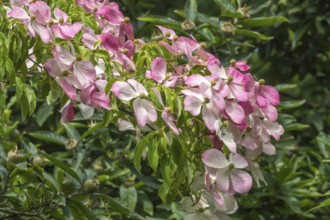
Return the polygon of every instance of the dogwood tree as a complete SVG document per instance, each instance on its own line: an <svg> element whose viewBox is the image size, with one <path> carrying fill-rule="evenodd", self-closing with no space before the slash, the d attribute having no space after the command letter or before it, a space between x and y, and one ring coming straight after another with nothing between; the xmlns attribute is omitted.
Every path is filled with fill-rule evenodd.
<svg viewBox="0 0 330 220"><path fill-rule="evenodd" d="M19 102L23 119L32 114L36 106L36 100L52 105L60 103L58 110L65 128L73 137L66 142L67 149L75 148L79 141L75 130L70 127L70 123L81 119L94 120L95 115L102 115L102 125L105 129L110 123L118 126L119 131L124 133L129 130L135 132L137 142L132 160L137 171L141 171L141 161L145 160L159 178L158 194L163 202L180 201L186 212L185 219L221 219L236 212L238 205L234 198L250 191L253 185L265 181L258 160L265 155L274 155L277 151L271 140L279 140L284 131L282 127L277 121L278 114L276 107L280 102L279 94L275 88L267 84L263 79L255 80L249 64L243 60L232 60L227 66L217 57L205 50L205 43L200 43L192 36L181 36L168 27L157 25L161 39L148 42L135 38L133 26L120 10L120 5L114 2L81 0L65 3L49 3L42 1L14 0L5 6L8 25L4 31L12 35L19 35L24 50L19 57L12 57L10 50L15 44L5 45L9 40L3 33L1 37L3 61L1 79L6 89L15 86L14 102ZM67 174L69 184L80 185L85 193L94 193L99 184L97 180L93 180L78 172L79 166L70 167L54 156L46 148L32 153L34 158L40 155L53 163ZM17 144L8 152L8 159L16 165L28 159L21 156L17 148L25 147ZM57 187L56 182L58 177L52 177L48 174L43 174L42 178L52 187ZM50 141L39 133L33 136ZM5 102L9 94L2 91ZM69 191L62 190L65 199ZM62 185L66 179L62 176Z"/></svg>

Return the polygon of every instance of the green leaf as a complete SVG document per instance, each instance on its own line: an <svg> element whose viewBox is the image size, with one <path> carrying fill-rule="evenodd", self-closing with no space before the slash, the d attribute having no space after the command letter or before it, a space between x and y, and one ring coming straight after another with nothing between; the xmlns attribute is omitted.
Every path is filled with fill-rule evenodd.
<svg viewBox="0 0 330 220"><path fill-rule="evenodd" d="M143 139L139 141L136 147L136 149L134 155L134 164L137 170L140 171L141 167L141 162L142 154L144 150L147 146L149 142L158 132L157 131L153 131L149 133L143 138Z"/></svg>
<svg viewBox="0 0 330 220"><path fill-rule="evenodd" d="M109 61L110 59L110 55L108 51L100 49L98 49L95 53L95 55L99 57L104 59L105 61Z"/></svg>
<svg viewBox="0 0 330 220"><path fill-rule="evenodd" d="M50 175L48 173L44 172L42 172L42 174L49 186L53 188L53 191L58 192L60 191L60 187L56 180Z"/></svg>
<svg viewBox="0 0 330 220"><path fill-rule="evenodd" d="M166 202L167 199L167 195L169 194L169 189L170 189L168 184L165 182L164 182L159 189L158 192L159 195L164 202Z"/></svg>
<svg viewBox="0 0 330 220"><path fill-rule="evenodd" d="M198 11L197 12L198 8L197 10L198 3L197 5L197 0L186 0L186 1L184 9L186 19L191 21L195 21Z"/></svg>
<svg viewBox="0 0 330 220"><path fill-rule="evenodd" d="M261 40L263 40L267 41L273 39L273 37L266 36L262 34L261 34L258 32L253 31L244 29L236 29L234 34L247 36Z"/></svg>
<svg viewBox="0 0 330 220"><path fill-rule="evenodd" d="M146 219L140 215L122 204L121 202L111 197L104 194L102 194L94 193L94 194L90 196L97 197L98 197L107 202L105 202L111 210L119 212L126 216L130 216L134 219L143 220Z"/></svg>
<svg viewBox="0 0 330 220"><path fill-rule="evenodd" d="M330 198L329 198L325 200L324 200L318 205L308 210L306 213L308 213L321 208L325 207L330 206Z"/></svg>
<svg viewBox="0 0 330 220"><path fill-rule="evenodd" d="M54 111L54 106L52 105L48 105L47 103L43 103L45 104L42 104L38 111L36 115L36 120L37 124L41 127L49 117L50 116L52 115Z"/></svg>
<svg viewBox="0 0 330 220"><path fill-rule="evenodd" d="M284 126L286 132L291 131L296 131L303 130L310 127L309 126L309 125L298 123L294 123L292 124L291 124Z"/></svg>
<svg viewBox="0 0 330 220"><path fill-rule="evenodd" d="M47 131L39 131L35 132L30 132L29 135L37 139L43 140L49 142L55 143L61 145L65 145L65 144L67 141L67 139L61 135L59 135L55 133Z"/></svg>
<svg viewBox="0 0 330 220"><path fill-rule="evenodd" d="M133 186L127 187L123 185L121 185L119 191L120 197L121 199L129 209L134 210L136 206L137 202L137 191L135 187Z"/></svg>
<svg viewBox="0 0 330 220"><path fill-rule="evenodd" d="M44 156L49 160L56 166L63 170L64 172L68 174L74 178L79 182L81 182L79 175L72 169L69 167L64 163L52 156L42 151L39 151L41 155L42 154Z"/></svg>
<svg viewBox="0 0 330 220"><path fill-rule="evenodd" d="M171 18L162 16L147 16L145 17L139 17L138 20L146 22L155 23L159 25L165 25L169 27L180 29L181 29L181 23Z"/></svg>
<svg viewBox="0 0 330 220"><path fill-rule="evenodd" d="M64 123L61 125L63 125L65 129L67 134L70 138L75 140L78 141L80 140L80 135L78 131L72 124L68 123Z"/></svg>
<svg viewBox="0 0 330 220"><path fill-rule="evenodd" d="M96 218L94 214L91 210L91 209L86 207L82 202L71 199L68 199L68 206L69 206L79 212L81 213L77 215L80 219L95 220Z"/></svg>
<svg viewBox="0 0 330 220"><path fill-rule="evenodd" d="M232 3L231 0L214 0L214 1L220 8L225 10L226 11L233 12L237 11L235 9L235 7Z"/></svg>
<svg viewBox="0 0 330 220"><path fill-rule="evenodd" d="M27 116L27 115L31 115L34 111L36 107L36 96L32 88L31 89L28 85L24 85L23 88L23 93L21 96L20 106L21 110L22 119L24 120Z"/></svg>
<svg viewBox="0 0 330 220"><path fill-rule="evenodd" d="M16 77L16 94L17 100L21 100L20 99L23 93L24 85L21 79L22 78Z"/></svg>
<svg viewBox="0 0 330 220"><path fill-rule="evenodd" d="M276 25L284 22L288 22L288 19L284 18L286 17L278 16L274 16L272 17L266 17L250 18L242 20L242 24L245 26L255 27L270 26Z"/></svg>
<svg viewBox="0 0 330 220"><path fill-rule="evenodd" d="M156 139L156 141L152 141L150 145L149 143L148 150L148 151L147 155L149 164L154 171L155 173L157 170L159 158L158 149L157 145L158 143Z"/></svg>
<svg viewBox="0 0 330 220"><path fill-rule="evenodd" d="M283 92L290 91L296 88L297 88L297 84L280 84L275 86L276 88L279 92Z"/></svg>
<svg viewBox="0 0 330 220"><path fill-rule="evenodd" d="M282 109L290 109L297 108L303 105L306 101L307 100L294 100L292 101L282 101L279 107Z"/></svg>
<svg viewBox="0 0 330 220"><path fill-rule="evenodd" d="M15 76L15 67L13 61L11 59L7 58L5 62L5 66L6 74L7 78L10 80L11 84L14 84L15 82L16 77Z"/></svg>
<svg viewBox="0 0 330 220"><path fill-rule="evenodd" d="M170 146L171 152L171 156L173 157L174 161L178 166L178 167L182 167L186 161L187 154L186 153L185 147L181 141L177 138L174 138L173 141L172 145Z"/></svg>

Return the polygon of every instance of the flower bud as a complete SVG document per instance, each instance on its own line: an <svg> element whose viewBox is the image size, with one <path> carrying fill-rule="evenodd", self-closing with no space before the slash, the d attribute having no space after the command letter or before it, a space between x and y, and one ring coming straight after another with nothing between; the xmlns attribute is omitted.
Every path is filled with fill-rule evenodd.
<svg viewBox="0 0 330 220"><path fill-rule="evenodd" d="M129 17L125 17L124 20L125 23L129 23L130 22L130 18Z"/></svg>
<svg viewBox="0 0 330 220"><path fill-rule="evenodd" d="M230 62L231 66L235 67L236 66L236 62L237 62L235 59L231 59Z"/></svg>
<svg viewBox="0 0 330 220"><path fill-rule="evenodd" d="M77 141L74 139L69 139L65 144L66 151L67 150L71 150L75 148L77 144Z"/></svg>
<svg viewBox="0 0 330 220"><path fill-rule="evenodd" d="M123 51L124 54L128 54L129 50L126 48L124 48Z"/></svg>
<svg viewBox="0 0 330 220"><path fill-rule="evenodd" d="M200 45L201 48L206 48L207 46L208 45L204 42L200 43Z"/></svg>
<svg viewBox="0 0 330 220"><path fill-rule="evenodd" d="M31 13L30 18L31 20L35 20L36 19L36 15L32 14Z"/></svg>
<svg viewBox="0 0 330 220"><path fill-rule="evenodd" d="M261 79L258 81L260 85L264 85L265 84L265 80L263 79Z"/></svg>
<svg viewBox="0 0 330 220"><path fill-rule="evenodd" d="M33 159L33 164L36 165L41 166L41 167L45 165L46 159L45 161L45 157L38 155L36 155Z"/></svg>
<svg viewBox="0 0 330 220"><path fill-rule="evenodd" d="M189 31L193 30L196 26L194 22L190 20L185 20L181 25L182 29L185 31Z"/></svg>
<svg viewBox="0 0 330 220"><path fill-rule="evenodd" d="M231 34L234 30L234 26L230 23L223 23L221 26L221 31L226 32L230 32Z"/></svg>
<svg viewBox="0 0 330 220"><path fill-rule="evenodd" d="M145 98L146 96L146 94L142 92L142 93L139 94L140 98Z"/></svg>
<svg viewBox="0 0 330 220"><path fill-rule="evenodd" d="M64 18L61 17L59 20L60 25L61 24L64 23Z"/></svg>
<svg viewBox="0 0 330 220"><path fill-rule="evenodd" d="M61 184L61 191L66 194L73 193L75 190L75 185L74 181L70 178L68 177L64 177L64 178Z"/></svg>
<svg viewBox="0 0 330 220"><path fill-rule="evenodd" d="M84 183L84 192L89 193L97 192L99 188L100 183L99 182L97 179L87 179Z"/></svg>
<svg viewBox="0 0 330 220"><path fill-rule="evenodd" d="M9 161L16 164L21 163L23 160L23 155L19 153L17 146L15 146L10 152L9 150L7 157L8 155L8 161Z"/></svg>
<svg viewBox="0 0 330 220"><path fill-rule="evenodd" d="M50 25L54 24L54 22L51 18L48 22L49 26Z"/></svg>
<svg viewBox="0 0 330 220"><path fill-rule="evenodd" d="M97 163L96 161L93 165L93 170L97 173L99 173L103 171L104 169L104 167L103 167L101 162L99 160Z"/></svg>

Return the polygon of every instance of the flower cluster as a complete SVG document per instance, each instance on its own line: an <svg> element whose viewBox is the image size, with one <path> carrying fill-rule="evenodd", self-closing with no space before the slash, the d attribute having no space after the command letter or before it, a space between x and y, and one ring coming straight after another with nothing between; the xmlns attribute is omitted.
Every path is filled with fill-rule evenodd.
<svg viewBox="0 0 330 220"><path fill-rule="evenodd" d="M197 209L208 210L204 216L216 215L221 216L233 213L237 210L237 204L233 196L237 193L246 193L251 189L254 179L257 184L264 179L255 158L262 154L273 155L276 151L271 141L271 136L277 141L284 132L281 125L276 122L278 116L276 108L280 102L279 94L275 88L265 84L264 80L255 81L249 72L250 66L244 61L232 60L229 67L225 67L216 57L205 50L205 44L197 42L193 37L177 36L174 30L157 25L163 40L154 43L165 49L171 58L158 54L145 63L144 79L137 77L137 69L133 57L145 43L139 39L134 39L133 27L129 19L123 15L116 3L107 1L87 0L77 0L76 3L94 16L99 30L94 30L90 27L84 27L79 23L70 24L68 15L59 9L54 10L55 19L52 19L50 7L43 1L30 2L22 0L12 2L13 9L7 14L11 17L20 20L25 26L32 37L39 36L44 43L53 43L52 56L43 64L49 75L54 78L69 98L62 110L62 120L66 122L74 119L74 103L78 103L83 116L90 117L96 108L111 110L109 95L104 90L110 78L115 81L110 90L119 100L132 107L138 128L143 129L147 126L157 129L157 122L168 126L173 135L182 136L182 129L176 119L178 115L171 107L166 106L159 88L169 89L176 92L178 96L183 97L184 109L194 118L200 118L208 132L207 136L213 145L202 153L201 159L205 169L202 186L193 189L200 192L200 198L196 198ZM81 43L91 51L106 50L112 63L112 75L105 71L105 64L110 60L100 59L96 60L83 59L80 54L76 54L74 45L70 42L78 33L82 32ZM157 108L150 96L151 94L156 97L162 108ZM65 46L56 43L54 37L67 41ZM134 128L133 124L123 120L126 128ZM121 72L129 73L122 77ZM193 69L198 66L198 71ZM122 70L118 70L118 64Z"/></svg>

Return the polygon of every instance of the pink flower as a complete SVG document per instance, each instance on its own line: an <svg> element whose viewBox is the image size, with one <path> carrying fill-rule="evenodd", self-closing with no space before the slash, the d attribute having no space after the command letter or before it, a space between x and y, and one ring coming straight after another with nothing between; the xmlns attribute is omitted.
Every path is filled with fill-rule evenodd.
<svg viewBox="0 0 330 220"><path fill-rule="evenodd" d="M279 105L280 103L279 93L278 92L274 87L266 85L263 85L263 83L258 83L256 86L254 91L257 105L261 108L266 108L269 104L275 106Z"/></svg>
<svg viewBox="0 0 330 220"><path fill-rule="evenodd" d="M247 160L239 154L229 154L229 160L227 160L224 154L220 151L212 148L204 151L202 156L202 160L206 168L208 174L207 178L209 178L216 183L216 188L221 192L227 193L231 192L244 193L248 192L252 186L252 177L246 172L238 169L247 168L248 164Z"/></svg>
<svg viewBox="0 0 330 220"><path fill-rule="evenodd" d="M250 76L246 76L233 68L229 68L227 74L223 67L220 67L220 62L218 59L214 58L210 58L207 66L212 75L216 75L220 77L225 83L222 89L222 93L226 95L228 99L229 98L232 99L234 98L242 102L248 101L250 95L249 93L243 85L245 84L249 84L249 83L245 81L249 81L253 80Z"/></svg>
<svg viewBox="0 0 330 220"><path fill-rule="evenodd" d="M184 100L184 109L194 116L198 116L202 110L202 116L207 127L210 131L215 131L214 125L216 120L219 118L219 113L216 109L213 103L206 97L204 92L202 89L198 88L192 88L188 90L182 90L181 92L186 96Z"/></svg>
<svg viewBox="0 0 330 220"><path fill-rule="evenodd" d="M158 25L156 25L157 29L158 27L164 37L170 40L173 40L174 36L176 36L176 34L172 29L166 28L162 26Z"/></svg>
<svg viewBox="0 0 330 220"><path fill-rule="evenodd" d="M62 107L61 112L61 121L65 123L66 123L73 120L74 118L74 113L73 102L71 102L70 100Z"/></svg>
<svg viewBox="0 0 330 220"><path fill-rule="evenodd" d="M46 43L47 43L51 42L53 37L50 29L48 25L49 21L51 21L51 12L49 7L45 2L41 1L37 1L32 3L29 5L29 9L30 17L27 13L23 8L19 7L15 7L8 13L8 17L9 16L22 21L23 23L27 28L31 36L35 38L36 34L40 36L42 41Z"/></svg>
<svg viewBox="0 0 330 220"><path fill-rule="evenodd" d="M235 143L239 143L241 139L242 133L234 124L229 121L225 121L223 122L219 119L214 123L214 127L216 134L219 138L227 147L232 153L236 153L237 144Z"/></svg>
<svg viewBox="0 0 330 220"><path fill-rule="evenodd" d="M128 82L122 82L118 81L114 83L111 90L116 96L118 98L124 101L129 101L133 99L134 99L133 103L133 107L135 114L136 119L139 126L143 127L148 123L152 122L156 122L157 118L157 112L155 108L151 102L143 98L148 97L148 93L144 86L135 80L134 79L130 79L126 81Z"/></svg>
<svg viewBox="0 0 330 220"><path fill-rule="evenodd" d="M54 12L56 19L55 24L51 25L53 31L55 35L59 38L66 40L70 40L81 30L82 26L82 24L80 23L75 23L72 25L67 22L68 18L68 15L64 12L57 8L56 8Z"/></svg>
<svg viewBox="0 0 330 220"><path fill-rule="evenodd" d="M172 114L170 109L169 108L165 108L165 106L162 99L161 95L157 88L153 88L152 90L156 96L160 103L164 108L162 113L161 116L164 121L171 129L176 135L179 135L180 133L179 129L177 127L174 122L175 120L175 116Z"/></svg>
<svg viewBox="0 0 330 220"><path fill-rule="evenodd" d="M82 41L85 46L91 50L95 50L96 49L96 45L95 44L99 41L101 43L100 35L96 35L93 30L89 27L85 27L87 28L84 28L83 33Z"/></svg>
<svg viewBox="0 0 330 220"><path fill-rule="evenodd" d="M178 76L175 74L171 73L167 73L167 69L165 60L163 58L157 57L152 61L151 66L151 70L150 75L151 79L155 80L156 82L161 83L170 88L175 86L178 79Z"/></svg>
<svg viewBox="0 0 330 220"><path fill-rule="evenodd" d="M102 91L98 91L94 85L92 85L82 90L80 94L80 98L81 102L93 108L96 108L101 107L106 109L109 110L111 109L110 105L110 101L108 96L103 92Z"/></svg>
<svg viewBox="0 0 330 220"><path fill-rule="evenodd" d="M72 45L70 45L70 47L71 51L67 50L66 48L62 46L56 45L52 50L54 58L55 58L57 63L62 66L67 66L67 67L72 73L75 78L76 79L72 81L72 85L78 89L83 89L93 84L96 78L96 72L95 68L91 62L87 60L82 60L79 58L77 59L74 55L74 49ZM51 75L57 75L61 74L61 72L57 72L55 71L50 67L47 69ZM75 83L78 82L78 84Z"/></svg>

